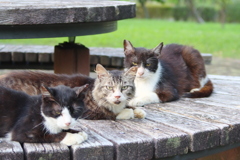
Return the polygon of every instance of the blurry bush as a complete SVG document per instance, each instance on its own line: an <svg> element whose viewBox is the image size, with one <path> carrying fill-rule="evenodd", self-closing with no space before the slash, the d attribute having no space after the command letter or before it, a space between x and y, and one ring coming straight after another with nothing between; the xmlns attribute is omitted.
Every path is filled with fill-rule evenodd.
<svg viewBox="0 0 240 160"><path fill-rule="evenodd" d="M173 19L177 21L180 20L186 21L189 20L193 20L191 13L188 7L184 6L169 6L163 5L149 4L145 6L148 8L149 18L170 19ZM201 16L205 21L209 22L213 22L220 21L219 17L219 9L215 9L217 8L213 6L202 6L197 8ZM240 2L233 2L235 3L231 3L227 4L226 9L226 22L240 22ZM136 17L139 18L144 18L144 14L142 9L141 7L137 5Z"/></svg>
<svg viewBox="0 0 240 160"><path fill-rule="evenodd" d="M239 24L240 20L240 2L236 2L234 3L228 4L226 8L226 16L227 14L226 18L226 22L238 22Z"/></svg>

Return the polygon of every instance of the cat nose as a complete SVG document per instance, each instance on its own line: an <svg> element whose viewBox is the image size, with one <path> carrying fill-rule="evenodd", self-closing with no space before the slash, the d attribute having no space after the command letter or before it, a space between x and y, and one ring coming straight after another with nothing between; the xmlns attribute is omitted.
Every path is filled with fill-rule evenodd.
<svg viewBox="0 0 240 160"><path fill-rule="evenodd" d="M138 72L138 75L142 76L144 73L145 72Z"/></svg>
<svg viewBox="0 0 240 160"><path fill-rule="evenodd" d="M71 123L69 122L64 124L67 126L70 126Z"/></svg>
<svg viewBox="0 0 240 160"><path fill-rule="evenodd" d="M122 96L115 96L116 99L118 99Z"/></svg>

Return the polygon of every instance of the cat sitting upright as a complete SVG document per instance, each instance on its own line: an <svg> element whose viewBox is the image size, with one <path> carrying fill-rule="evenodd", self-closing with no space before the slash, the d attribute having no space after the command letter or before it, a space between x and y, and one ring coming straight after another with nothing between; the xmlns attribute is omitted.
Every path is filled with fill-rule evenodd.
<svg viewBox="0 0 240 160"><path fill-rule="evenodd" d="M139 48L134 48L130 41L124 40L124 47L125 59L124 61L126 69L136 65L138 68L135 80L136 93L135 96L129 103L130 106L142 106L146 104L164 102L173 101L178 99L182 96L191 98L195 98L206 97L210 96L213 90L213 85L210 79L207 77L203 59L199 51L191 47L182 45L174 44L170 44L163 47L163 42L153 49Z"/></svg>
<svg viewBox="0 0 240 160"><path fill-rule="evenodd" d="M32 96L20 91L16 91L11 89L0 86L0 137L5 137L13 141L33 143L46 143L59 142L68 145L80 144L80 143L87 139L87 133L73 130L69 129L79 117L80 118L84 111L84 107L83 98L81 93L86 87L86 85L81 87L75 87L74 89L64 86L58 86L53 88L49 87L41 87L42 95Z"/></svg>
<svg viewBox="0 0 240 160"><path fill-rule="evenodd" d="M40 89L41 85L54 87L52 86L65 85L71 87L81 86L85 84L89 84L89 86L84 93L85 94L84 101L87 110L84 114L85 119L95 120L100 119L122 119L141 118L145 118L146 114L144 110L137 108L131 108L127 107L127 103L130 99L134 97L135 91L134 80L136 73L136 67L133 67L124 72L116 70L108 71L101 65L99 63L96 67L97 78L95 79L89 77L81 74L69 75L56 74L40 72L23 71L11 72L7 74L0 76L0 85L17 90L22 91L30 95L35 95L40 93Z"/></svg>

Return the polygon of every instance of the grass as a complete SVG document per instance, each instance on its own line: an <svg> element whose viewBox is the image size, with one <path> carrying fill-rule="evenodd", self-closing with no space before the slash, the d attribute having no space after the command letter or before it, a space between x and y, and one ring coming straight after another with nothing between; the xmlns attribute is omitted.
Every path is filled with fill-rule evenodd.
<svg viewBox="0 0 240 160"><path fill-rule="evenodd" d="M129 19L127 20L123 20L118 22L118 30L114 32L103 34L87 36L81 36L77 37L76 41L85 45L89 47L121 47L124 39L130 40L135 47L140 47L152 48L156 46L161 42L164 42L164 44L177 43L189 45L193 46L199 50L203 53L212 53L214 56L223 57L235 58L240 59L240 33L239 35L240 28L240 24L226 24L223 29L219 23L212 23L198 24L194 22L176 22L164 20L142 19ZM0 43L21 44L33 44L50 45L54 45L69 40L66 38L47 38L43 39L34 39L0 40Z"/></svg>

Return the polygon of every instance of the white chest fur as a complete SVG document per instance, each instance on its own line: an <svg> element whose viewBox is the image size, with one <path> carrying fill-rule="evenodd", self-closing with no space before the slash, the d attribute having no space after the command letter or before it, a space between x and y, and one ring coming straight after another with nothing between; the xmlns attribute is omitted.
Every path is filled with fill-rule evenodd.
<svg viewBox="0 0 240 160"><path fill-rule="evenodd" d="M139 96L145 93L150 92L154 92L155 89L157 84L159 81L161 77L161 66L162 65L158 64L158 68L156 72L155 73L151 72L149 72L146 68L144 72L145 76L141 78L142 77L136 77L134 82L136 87L136 96Z"/></svg>
<svg viewBox="0 0 240 160"><path fill-rule="evenodd" d="M149 71L145 69L144 74L144 76L140 77L136 77L134 82L135 82L136 91L135 96L129 103L130 106L142 106L146 104L157 103L161 102L158 96L155 92L155 90L157 86L157 84L160 80L162 72L161 71L161 66L162 65L158 64L158 68L156 72L154 73Z"/></svg>

